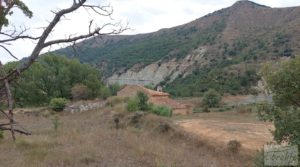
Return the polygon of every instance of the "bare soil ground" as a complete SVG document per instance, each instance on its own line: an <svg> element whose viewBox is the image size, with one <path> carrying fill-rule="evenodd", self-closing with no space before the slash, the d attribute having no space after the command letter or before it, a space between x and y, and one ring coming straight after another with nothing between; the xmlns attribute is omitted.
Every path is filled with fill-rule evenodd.
<svg viewBox="0 0 300 167"><path fill-rule="evenodd" d="M262 148L264 144L272 141L272 135L270 130L274 129L272 124L256 120L255 115L250 113L238 113L231 111L233 112L223 112L201 113L177 118L175 123L182 127L187 131L193 133L209 140L220 144L225 145L231 140L237 140L241 143L243 148L245 149L254 151Z"/></svg>

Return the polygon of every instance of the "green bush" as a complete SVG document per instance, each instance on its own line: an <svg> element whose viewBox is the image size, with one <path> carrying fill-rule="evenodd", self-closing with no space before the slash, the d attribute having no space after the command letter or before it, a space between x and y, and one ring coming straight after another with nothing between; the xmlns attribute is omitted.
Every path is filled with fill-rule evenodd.
<svg viewBox="0 0 300 167"><path fill-rule="evenodd" d="M138 111L139 109L139 101L135 98L131 98L133 99L129 99L127 103L127 111L132 112Z"/></svg>
<svg viewBox="0 0 300 167"><path fill-rule="evenodd" d="M147 111L151 108L149 104L148 105L148 100L149 98L145 93L141 92L137 92L137 93L136 97L129 100L128 99L127 106L127 110L130 112L134 112L139 110L142 111Z"/></svg>
<svg viewBox="0 0 300 167"><path fill-rule="evenodd" d="M100 97L103 99L107 99L110 95L111 97L111 94L109 88L103 86L100 90Z"/></svg>
<svg viewBox="0 0 300 167"><path fill-rule="evenodd" d="M136 96L138 100L138 108L143 111L149 110L149 107L148 102L149 98L145 93L141 92L137 92L137 96Z"/></svg>
<svg viewBox="0 0 300 167"><path fill-rule="evenodd" d="M109 85L110 94L113 96L116 96L118 91L123 87L118 84L116 82L115 84Z"/></svg>
<svg viewBox="0 0 300 167"><path fill-rule="evenodd" d="M52 110L57 111L61 111L65 108L67 101L67 99L63 98L55 98L51 99L49 106Z"/></svg>
<svg viewBox="0 0 300 167"><path fill-rule="evenodd" d="M168 117L172 116L172 109L166 106L154 106L156 105L152 106L150 111L155 114L162 116L164 116Z"/></svg>
<svg viewBox="0 0 300 167"><path fill-rule="evenodd" d="M208 91L204 93L203 100L203 102L206 106L211 107L217 107L219 104L221 100L221 96L217 91L213 89L209 89Z"/></svg>
<svg viewBox="0 0 300 167"><path fill-rule="evenodd" d="M151 84L145 85L146 88L153 90L155 90L155 85Z"/></svg>

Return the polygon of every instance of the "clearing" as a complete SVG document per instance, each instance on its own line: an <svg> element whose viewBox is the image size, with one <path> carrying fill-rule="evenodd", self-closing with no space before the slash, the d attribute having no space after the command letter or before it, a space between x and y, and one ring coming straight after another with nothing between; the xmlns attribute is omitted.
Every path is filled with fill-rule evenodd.
<svg viewBox="0 0 300 167"><path fill-rule="evenodd" d="M175 118L175 123L182 127L187 131L195 134L214 142L224 144L231 140L237 140L241 143L243 148L251 150L257 150L263 147L263 145L267 143L272 141L272 135L270 130L274 129L273 124L264 122L256 120L255 114L249 113L239 113L232 111L229 112L222 112L200 113L182 117L182 116Z"/></svg>

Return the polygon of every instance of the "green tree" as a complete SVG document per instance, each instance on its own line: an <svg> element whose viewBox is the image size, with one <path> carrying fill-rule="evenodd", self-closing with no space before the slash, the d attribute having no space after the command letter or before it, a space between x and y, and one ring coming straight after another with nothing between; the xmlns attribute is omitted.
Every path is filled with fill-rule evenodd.
<svg viewBox="0 0 300 167"><path fill-rule="evenodd" d="M292 144L300 145L300 81L300 57L296 57L296 58L276 65L268 64L264 65L261 71L261 75L265 80L267 84L267 89L272 93L273 97L273 104L264 104L259 107L259 115L265 120L273 121L275 126L274 139L279 143L284 142L288 142Z"/></svg>
<svg viewBox="0 0 300 167"><path fill-rule="evenodd" d="M117 92L121 89L121 86L118 84L117 83L109 85L109 89L111 93L111 95L115 96L116 94L117 96Z"/></svg>
<svg viewBox="0 0 300 167"><path fill-rule="evenodd" d="M145 111L149 109L148 102L149 98L145 93L141 92L137 92L138 106L141 111Z"/></svg>
<svg viewBox="0 0 300 167"><path fill-rule="evenodd" d="M24 3L20 0L2 0L0 4L0 28L1 30L3 26L5 26L9 25L9 22L8 17L12 15L13 13L12 9L14 8L18 8L22 11L24 15L30 18L34 15L33 14L31 10L27 7L25 3Z"/></svg>
<svg viewBox="0 0 300 167"><path fill-rule="evenodd" d="M81 64L78 60L74 59L68 59L62 56L54 55L45 55L39 59L39 61L32 65L30 69L21 74L20 78L12 84L12 92L15 98L16 104L20 106L39 106L48 104L51 98L61 97L69 99L74 98L85 99L89 98L92 99L98 97L106 97L110 95L109 91L104 85L101 81L101 75L99 71L89 65L85 64ZM5 70L9 71L19 64L18 62L14 62L5 65Z"/></svg>
<svg viewBox="0 0 300 167"><path fill-rule="evenodd" d="M213 89L209 89L208 91L204 93L203 98L203 103L209 107L214 107L218 106L221 100L221 96L217 91Z"/></svg>

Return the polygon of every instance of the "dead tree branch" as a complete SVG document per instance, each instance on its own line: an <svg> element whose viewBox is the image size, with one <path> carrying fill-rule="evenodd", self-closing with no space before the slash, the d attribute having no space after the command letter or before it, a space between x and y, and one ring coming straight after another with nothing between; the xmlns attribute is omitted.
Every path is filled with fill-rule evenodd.
<svg viewBox="0 0 300 167"><path fill-rule="evenodd" d="M5 81L4 79L5 86L8 102L8 108L9 112L8 117L9 115L10 129L13 140L17 139L15 137L14 121L15 123L14 119L13 108L13 100L11 92L9 83L7 79Z"/></svg>
<svg viewBox="0 0 300 167"><path fill-rule="evenodd" d="M16 78L18 75L30 67L38 57L41 51L45 48L55 44L66 43L70 43L75 42L79 40L86 39L95 36L111 35L115 34L119 34L128 29L126 28L128 27L122 27L120 23L107 23L100 27L95 28L94 31L88 32L87 34L75 36L76 37L70 37L66 39L60 39L48 41L46 41L48 36L49 36L61 19L64 16L77 10L81 7L87 8L91 8L93 11L97 11L96 13L102 16L109 16L112 14L112 10L107 10L107 6L103 6L85 5L85 4L87 0L74 0L72 6L68 8L64 9L61 10L57 12L52 20L39 38L37 43L31 54L26 62L22 64L6 75L0 78L0 81L3 81L7 79L9 82ZM119 27L116 29L114 29L109 32L101 33L102 30L108 26L115 27ZM104 12L102 13L98 12L100 11ZM88 26L91 27L91 25Z"/></svg>
<svg viewBox="0 0 300 167"><path fill-rule="evenodd" d="M24 130L18 129L14 129L14 133L15 132L25 135L31 135L31 133ZM5 127L0 127L0 130L5 131L9 131L12 129Z"/></svg>
<svg viewBox="0 0 300 167"><path fill-rule="evenodd" d="M19 59L15 56L14 55L9 49L4 46L0 45L0 47L4 49L10 56L17 60Z"/></svg>

